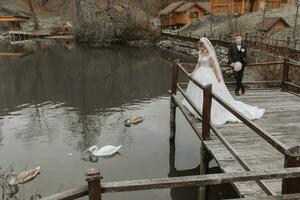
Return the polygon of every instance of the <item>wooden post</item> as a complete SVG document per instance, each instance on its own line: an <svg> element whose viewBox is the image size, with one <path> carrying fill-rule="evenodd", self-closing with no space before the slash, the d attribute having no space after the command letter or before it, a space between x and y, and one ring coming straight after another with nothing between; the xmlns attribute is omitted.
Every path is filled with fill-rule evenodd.
<svg viewBox="0 0 300 200"><path fill-rule="evenodd" d="M296 146L287 150L285 154L285 161L284 166L285 168L300 167L300 146ZM300 177L296 178L284 178L282 182L282 194L287 194L300 193Z"/></svg>
<svg viewBox="0 0 300 200"><path fill-rule="evenodd" d="M283 70L282 85L282 91L287 91L287 87L285 83L287 80L288 82L289 76L289 66L287 62L287 60L288 59L284 58L283 66Z"/></svg>
<svg viewBox="0 0 300 200"><path fill-rule="evenodd" d="M89 169L86 175L86 181L88 182L89 196L89 200L101 200L101 182L102 176L101 178L100 170L94 169Z"/></svg>
<svg viewBox="0 0 300 200"><path fill-rule="evenodd" d="M286 43L286 47L289 48L290 44L290 37L287 37Z"/></svg>
<svg viewBox="0 0 300 200"><path fill-rule="evenodd" d="M249 40L248 39L248 33L246 33L245 36L245 41Z"/></svg>
<svg viewBox="0 0 300 200"><path fill-rule="evenodd" d="M169 172L168 177L172 177L176 176L175 157L176 159L175 155L176 151L175 141L173 140L169 140L170 149L169 154Z"/></svg>
<svg viewBox="0 0 300 200"><path fill-rule="evenodd" d="M176 123L176 106L175 101L172 95L176 95L177 88L178 76L178 67L179 59L175 59L173 63L173 68L172 85L171 91L170 108L170 136L169 140L173 140L175 139Z"/></svg>
<svg viewBox="0 0 300 200"><path fill-rule="evenodd" d="M212 93L212 85L210 84L206 86L205 86L203 90L203 107L202 112L203 117L202 122L202 139L204 140L208 140L210 136L210 124L211 110L212 96L211 91Z"/></svg>
<svg viewBox="0 0 300 200"><path fill-rule="evenodd" d="M177 89L178 75L178 67L179 59L177 59L173 61L173 70L172 83L171 94L176 94Z"/></svg>
<svg viewBox="0 0 300 200"><path fill-rule="evenodd" d="M200 175L204 175L208 173L209 166L209 162L213 159L212 158L205 147L205 146L202 141L200 152ZM199 195L198 200L202 200L209 199L209 194L208 190L209 186L201 186L203 187L199 187Z"/></svg>
<svg viewBox="0 0 300 200"><path fill-rule="evenodd" d="M171 96L170 105L170 135L169 139L170 141L174 141L175 137L176 129L176 106L175 101L173 97L174 96Z"/></svg>

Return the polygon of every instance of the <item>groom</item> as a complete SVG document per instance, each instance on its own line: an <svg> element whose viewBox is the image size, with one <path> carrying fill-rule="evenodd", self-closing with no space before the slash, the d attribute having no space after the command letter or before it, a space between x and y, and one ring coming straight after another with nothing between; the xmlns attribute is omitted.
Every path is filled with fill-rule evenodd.
<svg viewBox="0 0 300 200"><path fill-rule="evenodd" d="M228 59L229 65L233 67L235 62L239 62L242 64L242 68L238 71L233 70L233 74L236 80L236 84L235 95L240 96L239 90L240 92L240 89L243 95L245 93L245 89L242 83L243 76L244 70L247 64L247 49L245 44L243 44L243 40L241 35L239 34L235 34L235 42L230 45L228 52Z"/></svg>

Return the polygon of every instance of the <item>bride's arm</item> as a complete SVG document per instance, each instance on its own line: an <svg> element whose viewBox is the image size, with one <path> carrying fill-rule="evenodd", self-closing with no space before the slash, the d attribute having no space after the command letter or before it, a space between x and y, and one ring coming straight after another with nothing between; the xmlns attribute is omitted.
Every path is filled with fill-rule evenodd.
<svg viewBox="0 0 300 200"><path fill-rule="evenodd" d="M217 69L212 58L211 57L209 58L210 64L210 65L212 68L217 80L218 80L219 83L221 81L220 74L219 74Z"/></svg>
<svg viewBox="0 0 300 200"><path fill-rule="evenodd" d="M199 60L200 55L201 57L201 53L198 52L198 57L199 55L197 63L193 71L190 75L191 77L197 69L201 66Z"/></svg>

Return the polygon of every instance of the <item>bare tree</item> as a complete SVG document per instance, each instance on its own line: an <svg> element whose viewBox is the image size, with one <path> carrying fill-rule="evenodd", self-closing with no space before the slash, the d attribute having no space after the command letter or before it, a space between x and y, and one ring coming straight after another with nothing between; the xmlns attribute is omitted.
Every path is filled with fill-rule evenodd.
<svg viewBox="0 0 300 200"><path fill-rule="evenodd" d="M102 7L97 4L92 0L75 0L75 14L74 19L75 31L76 37L79 42L91 44L93 46L100 46L109 44L115 42L119 42L149 38L149 32L147 12L143 11L140 6L140 2L131 1L126 3L120 4L116 4L114 0L106 0L106 6Z"/></svg>
<svg viewBox="0 0 300 200"><path fill-rule="evenodd" d="M33 16L34 24L34 28L35 30L39 29L39 25L38 20L34 7L33 2L32 1L34 0L28 0L29 5Z"/></svg>

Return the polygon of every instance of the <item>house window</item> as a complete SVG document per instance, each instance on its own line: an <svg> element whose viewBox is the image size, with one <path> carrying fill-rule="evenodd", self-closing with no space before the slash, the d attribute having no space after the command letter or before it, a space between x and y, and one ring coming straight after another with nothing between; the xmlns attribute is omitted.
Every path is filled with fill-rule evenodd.
<svg viewBox="0 0 300 200"><path fill-rule="evenodd" d="M190 18L198 18L198 12L192 11L190 14Z"/></svg>

